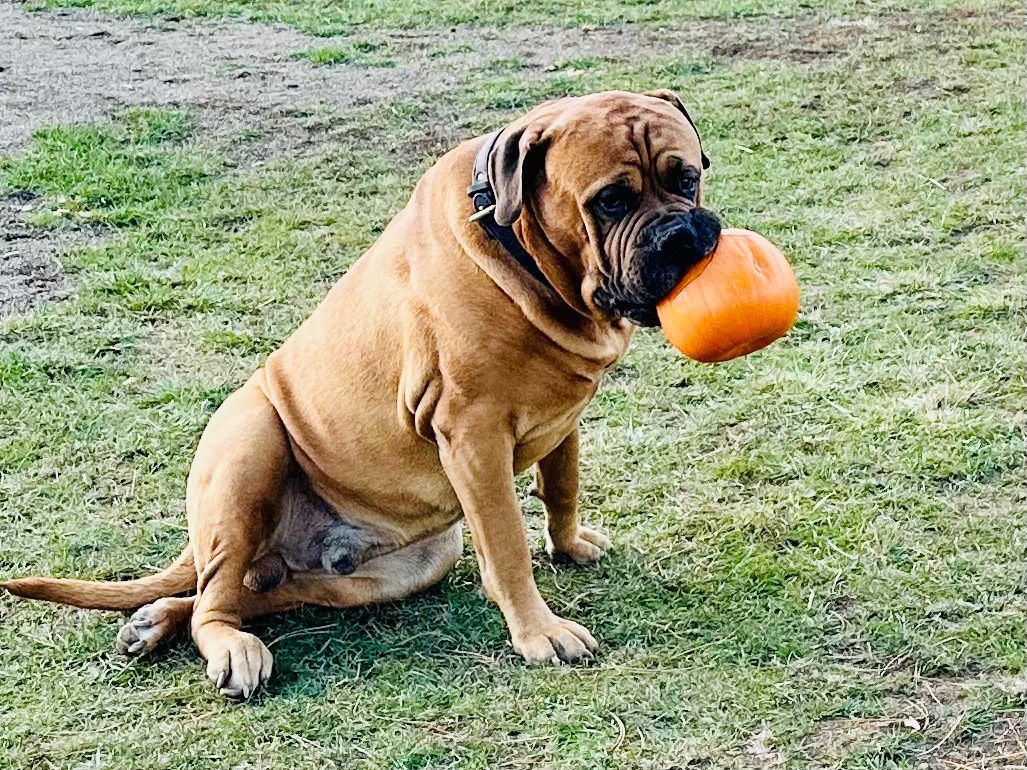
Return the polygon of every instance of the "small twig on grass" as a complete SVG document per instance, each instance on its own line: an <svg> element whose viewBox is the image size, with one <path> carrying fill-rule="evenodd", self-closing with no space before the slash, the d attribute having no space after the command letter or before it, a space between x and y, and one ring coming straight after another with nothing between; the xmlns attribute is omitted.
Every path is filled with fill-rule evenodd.
<svg viewBox="0 0 1027 770"><path fill-rule="evenodd" d="M189 721L193 724L205 724L209 723L209 720L219 714L223 713L224 709L219 707L191 717Z"/></svg>
<svg viewBox="0 0 1027 770"><path fill-rule="evenodd" d="M848 553L835 544L832 539L827 539L827 544L830 549L845 557L855 561L859 560L858 556Z"/></svg>
<svg viewBox="0 0 1027 770"><path fill-rule="evenodd" d="M276 638L267 644L267 647L270 648L280 642L289 639L318 633L337 628L338 624L333 623L317 627L301 629L286 633Z"/></svg>
<svg viewBox="0 0 1027 770"><path fill-rule="evenodd" d="M962 723L967 713L965 709L954 722L949 730L941 740L933 746L928 749L918 752L917 756L925 756L933 753L948 741Z"/></svg>
<svg viewBox="0 0 1027 770"><path fill-rule="evenodd" d="M322 745L315 741L296 734L286 734L286 739L292 740L303 747L312 748L319 750L323 749Z"/></svg>
<svg viewBox="0 0 1027 770"><path fill-rule="evenodd" d="M946 190L945 186L938 180L928 176L921 174L917 174L921 179L933 185L942 191Z"/></svg>
<svg viewBox="0 0 1027 770"><path fill-rule="evenodd" d="M624 724L617 714L612 713L611 716L617 727L618 731L618 737L616 742L610 751L614 751L621 746L625 739L626 733L626 729Z"/></svg>
<svg viewBox="0 0 1027 770"><path fill-rule="evenodd" d="M935 693L929 681L925 680L924 684L931 698L934 702L940 706L943 705Z"/></svg>

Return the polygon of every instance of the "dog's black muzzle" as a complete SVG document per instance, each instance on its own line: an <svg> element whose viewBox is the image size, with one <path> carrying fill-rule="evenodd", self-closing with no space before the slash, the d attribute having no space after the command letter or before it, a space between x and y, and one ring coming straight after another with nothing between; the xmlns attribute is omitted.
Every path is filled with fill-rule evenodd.
<svg viewBox="0 0 1027 770"><path fill-rule="evenodd" d="M630 263L629 269L625 271L621 286L614 289L597 292L596 301L607 309L641 326L659 326L655 307L680 281L688 270L714 249L721 230L719 219L711 210L697 207L686 211L671 212L661 215L641 230Z"/></svg>

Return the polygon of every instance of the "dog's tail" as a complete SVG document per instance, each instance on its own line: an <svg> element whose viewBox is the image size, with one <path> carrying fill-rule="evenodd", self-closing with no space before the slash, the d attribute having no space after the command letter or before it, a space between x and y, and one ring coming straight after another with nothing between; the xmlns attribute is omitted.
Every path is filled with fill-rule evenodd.
<svg viewBox="0 0 1027 770"><path fill-rule="evenodd" d="M109 610L134 610L157 599L173 595L195 587L198 581L194 566L192 550L188 545L175 561L162 572L134 580L102 582L68 579L32 577L0 582L0 588L21 597L59 603L83 608Z"/></svg>

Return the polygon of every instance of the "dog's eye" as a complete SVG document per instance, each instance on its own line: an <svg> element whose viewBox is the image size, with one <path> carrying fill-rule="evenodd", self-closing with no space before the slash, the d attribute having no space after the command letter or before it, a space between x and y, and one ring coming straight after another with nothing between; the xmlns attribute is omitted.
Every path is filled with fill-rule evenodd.
<svg viewBox="0 0 1027 770"><path fill-rule="evenodd" d="M634 199L633 193L622 185L611 185L602 189L593 200L593 206L596 212L605 219L616 220L623 218L633 205Z"/></svg>
<svg viewBox="0 0 1027 770"><path fill-rule="evenodd" d="M678 183L678 193L689 200L695 200L697 194L699 181L697 177L690 175L686 175L679 178Z"/></svg>

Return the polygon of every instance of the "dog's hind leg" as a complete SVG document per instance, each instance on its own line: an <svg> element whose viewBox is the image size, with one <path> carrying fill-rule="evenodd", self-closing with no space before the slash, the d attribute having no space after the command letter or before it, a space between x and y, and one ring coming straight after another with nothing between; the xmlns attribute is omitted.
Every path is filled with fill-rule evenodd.
<svg viewBox="0 0 1027 770"><path fill-rule="evenodd" d="M292 461L286 430L259 384L264 372L258 371L246 384L227 399L212 417L200 440L186 489L190 537L198 579L191 624L192 637L207 663L207 674L222 694L234 698L247 698L271 675L272 657L266 646L254 635L241 631L241 596L250 592L243 586L244 576L259 551L271 535L280 512L283 485Z"/></svg>
<svg viewBox="0 0 1027 770"><path fill-rule="evenodd" d="M544 502L547 528L545 538L546 550L553 558L566 558L580 564L592 562L602 557L610 546L610 540L600 532L581 525L578 512L578 486L579 432L575 427L550 454L538 461L534 494Z"/></svg>
<svg viewBox="0 0 1027 770"><path fill-rule="evenodd" d="M439 581L459 559L462 551L462 526L458 523L444 531L367 561L356 568L352 574L342 576L311 572L296 574L280 586L265 591L245 590L241 592L239 612L244 619L285 611L303 605L316 605L343 608L397 600L427 588ZM116 644L118 652L130 656L138 656L151 652L160 642L186 626L193 611L195 596L164 598L140 608L119 631Z"/></svg>
<svg viewBox="0 0 1027 770"><path fill-rule="evenodd" d="M119 631L116 641L116 647L119 653L129 656L140 656L150 652L162 641L186 626L192 614L195 596L163 598L142 607L135 612Z"/></svg>
<svg viewBox="0 0 1027 770"><path fill-rule="evenodd" d="M243 592L241 611L246 618L288 610L304 605L315 605L339 608L355 607L398 600L423 590L438 582L460 558L463 545L461 523L457 522L445 530L368 560L360 565L349 575L335 575L316 572L296 573L279 588L263 593Z"/></svg>

